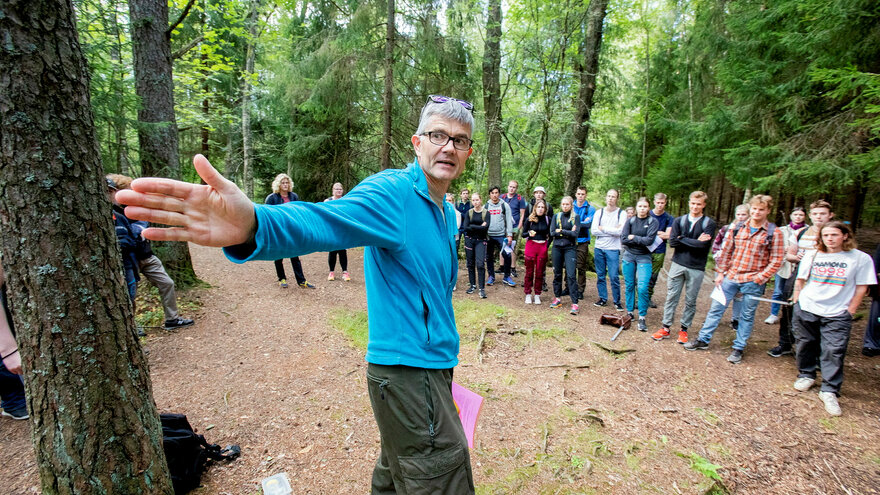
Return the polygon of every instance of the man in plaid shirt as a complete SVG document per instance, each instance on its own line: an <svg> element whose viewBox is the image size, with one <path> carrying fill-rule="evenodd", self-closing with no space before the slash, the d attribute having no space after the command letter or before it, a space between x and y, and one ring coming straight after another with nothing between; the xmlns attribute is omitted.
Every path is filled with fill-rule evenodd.
<svg viewBox="0 0 880 495"><path fill-rule="evenodd" d="M702 328L699 333L698 338L684 345L687 350L706 350L714 333L729 303L739 291L745 296L739 324L733 344L733 350L726 360L736 365L741 362L746 343L752 331L758 301L749 296L759 297L763 295L767 281L771 279L781 266L784 254L784 244L783 233L776 231L776 226L766 220L772 206L772 197L765 195L756 195L750 201L750 220L727 231L722 251L716 257L716 275L715 285L720 288L724 295L725 303L721 303L714 299Z"/></svg>

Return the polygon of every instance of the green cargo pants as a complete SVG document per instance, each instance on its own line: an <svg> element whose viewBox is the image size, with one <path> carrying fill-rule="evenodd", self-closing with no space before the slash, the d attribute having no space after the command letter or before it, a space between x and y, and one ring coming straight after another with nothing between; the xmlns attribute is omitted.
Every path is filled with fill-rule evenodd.
<svg viewBox="0 0 880 495"><path fill-rule="evenodd" d="M402 366L386 366L369 363L367 370L369 396L380 434L381 450L373 472L372 495L401 494L409 495L430 494L474 494L474 486L467 442L451 393L453 369L427 369Z"/></svg>

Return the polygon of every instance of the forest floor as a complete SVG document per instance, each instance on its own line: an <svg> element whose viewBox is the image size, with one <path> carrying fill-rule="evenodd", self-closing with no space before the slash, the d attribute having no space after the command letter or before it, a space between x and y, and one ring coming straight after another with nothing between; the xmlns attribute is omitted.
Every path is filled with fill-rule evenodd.
<svg viewBox="0 0 880 495"><path fill-rule="evenodd" d="M815 391L800 393L791 388L797 374L792 357L772 358L765 353L776 343L778 327L763 324L769 308L762 306L742 365L726 363L733 334L727 315L707 352L687 352L672 340L656 342L633 327L611 344L614 329L597 324L602 310L592 306L597 290L591 281L579 316L549 309L549 293L541 306L524 305L522 288L489 287L487 301L457 290L453 299L461 335L461 362L455 372L456 381L486 397L478 424L472 461L478 494L701 494L705 493L778 494L880 493L880 359L860 355L865 320L857 320L845 363L846 377L840 400L843 416L828 417ZM194 302L183 315L196 318L196 324L173 334L152 328L143 345L148 348L154 394L159 411L184 413L210 443L241 445L242 457L228 464L213 464L195 495L259 494L260 479L282 471L288 474L295 494L367 494L380 442L367 395L363 350L354 344L365 325L366 302L362 274L362 250L349 250L353 281L327 281L326 253L302 258L306 274L318 289L278 288L271 262L228 263L219 250L191 246L197 274L211 287L187 291L182 297ZM29 423L1 419L3 458L0 468L0 494L39 494L38 474L30 442ZM710 291L704 286L694 328L703 323ZM649 310L651 332L658 327L661 309ZM662 302L666 282L660 281L655 298ZM489 330L480 353L477 348L484 330ZM466 271L461 271L459 288L465 287ZM632 352L612 353L602 347Z"/></svg>

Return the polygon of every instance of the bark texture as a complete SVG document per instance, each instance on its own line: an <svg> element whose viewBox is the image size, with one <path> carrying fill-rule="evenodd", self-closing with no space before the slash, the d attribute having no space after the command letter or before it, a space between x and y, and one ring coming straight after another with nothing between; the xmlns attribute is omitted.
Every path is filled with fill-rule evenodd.
<svg viewBox="0 0 880 495"><path fill-rule="evenodd" d="M594 102L594 98L599 67L599 58L603 33L603 25L607 10L608 0L591 0L587 12L585 40L582 46L583 65L579 67L579 88L577 98L575 102L575 117L570 154L569 168L565 190L567 194L574 195L578 186L583 180L585 150L591 124L591 114Z"/></svg>
<svg viewBox="0 0 880 495"><path fill-rule="evenodd" d="M487 156L489 187L497 186L501 187L501 104L500 63L501 57L500 46L502 17L500 0L489 0L482 75L487 141Z"/></svg>
<svg viewBox="0 0 880 495"><path fill-rule="evenodd" d="M35 450L44 494L173 494L162 445L161 429L152 393L148 367L137 338L122 273L122 266L103 180L103 172L89 105L89 77L76 33L71 0L14 0L4 2L0 14L0 134L0 236L25 376Z"/></svg>
<svg viewBox="0 0 880 495"><path fill-rule="evenodd" d="M392 113L393 71L393 60L395 37L395 0L387 0L386 36L385 45L384 68L383 113L383 130L381 154L381 167L383 170L391 167Z"/></svg>

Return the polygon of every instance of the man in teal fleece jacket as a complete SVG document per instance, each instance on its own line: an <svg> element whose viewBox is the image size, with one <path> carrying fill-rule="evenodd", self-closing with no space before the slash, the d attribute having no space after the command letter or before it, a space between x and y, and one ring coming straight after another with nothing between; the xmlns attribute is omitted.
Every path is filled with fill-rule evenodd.
<svg viewBox="0 0 880 495"><path fill-rule="evenodd" d="M190 184L166 179L138 179L119 197L129 217L178 227L145 229L144 236L156 240L187 241L209 246L223 247L228 259L238 263L254 260L270 260L366 245L364 258L369 327L367 383L382 445L372 478L372 493L474 493L474 488L467 443L451 394L452 369L458 363L459 341L450 297L458 275L454 239L457 229L454 207L443 200L451 181L461 174L472 151L472 104L443 96L431 96L423 109L418 129L411 139L417 159L405 169L385 170L366 179L340 200L321 203L296 202L277 206L253 204L234 184L219 175L201 154L195 157L194 166L207 185Z"/></svg>

